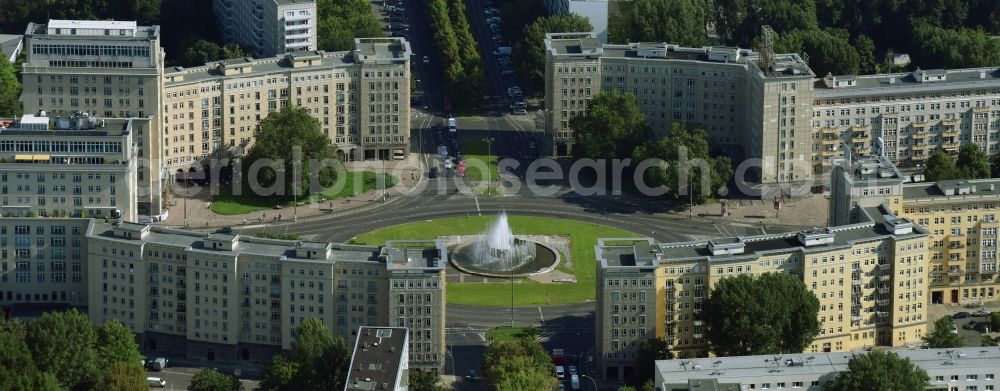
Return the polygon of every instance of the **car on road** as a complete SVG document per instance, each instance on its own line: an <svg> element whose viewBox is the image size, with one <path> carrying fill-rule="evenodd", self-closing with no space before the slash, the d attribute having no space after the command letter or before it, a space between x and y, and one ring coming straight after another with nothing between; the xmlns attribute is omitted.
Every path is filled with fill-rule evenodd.
<svg viewBox="0 0 1000 391"><path fill-rule="evenodd" d="M452 164L451 160L445 160L444 165L444 166L446 169L450 169L452 168Z"/></svg>
<svg viewBox="0 0 1000 391"><path fill-rule="evenodd" d="M972 312L972 316L977 317L981 317L990 316L991 314L991 312L990 311L980 310L973 313Z"/></svg>
<svg viewBox="0 0 1000 391"><path fill-rule="evenodd" d="M954 314L950 317L953 319L961 319L968 318L971 314L968 312L959 312Z"/></svg>
<svg viewBox="0 0 1000 391"><path fill-rule="evenodd" d="M158 377L147 377L146 379L148 387L158 388L162 388L166 387L166 381Z"/></svg>
<svg viewBox="0 0 1000 391"><path fill-rule="evenodd" d="M572 365L568 367L569 373L572 375L576 375L578 374L577 369L577 367Z"/></svg>
<svg viewBox="0 0 1000 391"><path fill-rule="evenodd" d="M425 64L429 64L430 62L429 57L425 55L422 58L422 63Z"/></svg>
<svg viewBox="0 0 1000 391"><path fill-rule="evenodd" d="M437 178L438 173L438 169L435 167L431 167L428 173L428 177L432 179Z"/></svg>
<svg viewBox="0 0 1000 391"><path fill-rule="evenodd" d="M493 24L497 24L501 23L501 18L497 16L491 16L485 19L489 23Z"/></svg>
<svg viewBox="0 0 1000 391"><path fill-rule="evenodd" d="M477 376L476 372L473 368L473 370L469 370L469 372L466 376L466 380L474 382L475 380L476 382Z"/></svg>
<svg viewBox="0 0 1000 391"><path fill-rule="evenodd" d="M566 376L564 369L564 367L560 365L555 366L556 377L560 380L565 380Z"/></svg>
<svg viewBox="0 0 1000 391"><path fill-rule="evenodd" d="M516 109L512 110L512 113L516 115L526 115L528 114L526 110L527 109L521 108L520 109Z"/></svg>
<svg viewBox="0 0 1000 391"><path fill-rule="evenodd" d="M976 329L975 328L978 323L978 322L974 320L970 320L969 322L964 325L963 324L963 329L970 330Z"/></svg>
<svg viewBox="0 0 1000 391"><path fill-rule="evenodd" d="M498 9L494 8L487 8L484 10L484 14L487 15L499 15L500 13L500 11Z"/></svg>

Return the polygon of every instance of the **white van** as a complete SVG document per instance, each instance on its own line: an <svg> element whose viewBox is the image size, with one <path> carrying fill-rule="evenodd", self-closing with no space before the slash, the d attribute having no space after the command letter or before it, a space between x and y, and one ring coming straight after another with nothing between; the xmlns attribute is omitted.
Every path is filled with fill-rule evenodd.
<svg viewBox="0 0 1000 391"><path fill-rule="evenodd" d="M557 379L561 380L565 380L565 374L564 367L560 365L555 366L556 375Z"/></svg>
<svg viewBox="0 0 1000 391"><path fill-rule="evenodd" d="M452 117L447 119L448 123L449 132L453 132L451 133L457 132L457 122L455 118Z"/></svg>
<svg viewBox="0 0 1000 391"><path fill-rule="evenodd" d="M149 387L163 388L166 386L166 382L162 379L157 377L147 377L147 383Z"/></svg>

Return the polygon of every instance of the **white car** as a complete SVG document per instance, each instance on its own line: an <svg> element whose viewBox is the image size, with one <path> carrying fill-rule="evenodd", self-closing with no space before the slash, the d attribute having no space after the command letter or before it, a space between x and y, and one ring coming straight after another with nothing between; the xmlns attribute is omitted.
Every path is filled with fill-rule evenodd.
<svg viewBox="0 0 1000 391"><path fill-rule="evenodd" d="M429 57L425 55L425 56L422 57L422 63L425 64L429 64L430 62Z"/></svg>

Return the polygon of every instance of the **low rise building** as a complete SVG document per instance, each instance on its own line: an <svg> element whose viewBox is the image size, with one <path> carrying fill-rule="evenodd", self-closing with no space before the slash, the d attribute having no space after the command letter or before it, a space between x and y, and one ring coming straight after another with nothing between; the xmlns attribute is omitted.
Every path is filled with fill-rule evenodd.
<svg viewBox="0 0 1000 391"><path fill-rule="evenodd" d="M886 204L862 209L856 223L794 233L728 238L705 241L655 244L651 239L599 239L596 251L598 259L597 294L597 350L603 377L622 378L629 375L634 365L637 341L650 338L663 338L679 357L705 357L710 353L701 312L705 300L719 279L742 274L785 273L800 278L819 300L820 332L806 351L813 352L843 351L878 346L905 346L919 343L926 329L927 284L926 231L908 220L894 216Z"/></svg>
<svg viewBox="0 0 1000 391"><path fill-rule="evenodd" d="M831 352L827 353L813 353L727 357L703 359L659 360L655 362L654 381L656 389L665 391L709 390L728 391L792 389L810 391L819 391L841 373L848 370L848 362L853 358L866 352ZM994 348L968 347L970 348L903 350L893 352L927 372L930 378L928 390L941 391L964 390L992 390L998 387L996 378L1000 375L1000 351Z"/></svg>
<svg viewBox="0 0 1000 391"><path fill-rule="evenodd" d="M360 326L406 326L412 331L407 348L410 368L440 369L444 359L444 265L448 253L440 242L389 242L383 247L265 239L231 233L210 234L129 223L97 224L88 235L88 262L89 316L95 324L118 319L137 335L144 349L210 360L265 360L276 353L290 349L296 327L309 318L319 318L338 336L353 344Z"/></svg>
<svg viewBox="0 0 1000 391"><path fill-rule="evenodd" d="M372 391L376 390L397 391L406 391L408 387L408 329L401 327L376 327L362 326L358 332L358 337L355 343L344 391Z"/></svg>

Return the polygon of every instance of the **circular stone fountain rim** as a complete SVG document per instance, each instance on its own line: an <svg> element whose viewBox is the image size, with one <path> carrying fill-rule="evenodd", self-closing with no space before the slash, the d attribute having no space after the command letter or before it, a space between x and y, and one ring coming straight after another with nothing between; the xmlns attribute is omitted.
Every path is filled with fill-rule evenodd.
<svg viewBox="0 0 1000 391"><path fill-rule="evenodd" d="M528 239L522 236L514 235L517 239L537 245L542 247L554 254L555 260L551 265L532 272L522 273L492 273L469 269L465 267L460 263L456 261L456 258L452 255L461 249L476 244L475 242L464 242L454 246L454 250L449 249L449 263L460 271L468 274L477 275L488 277L499 278L523 277L547 273L555 269L561 261L561 256L560 252L548 245L537 241ZM482 236L480 235L468 235L471 236Z"/></svg>

